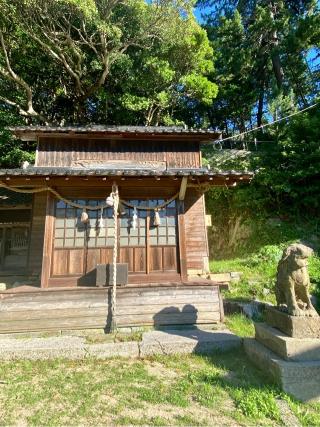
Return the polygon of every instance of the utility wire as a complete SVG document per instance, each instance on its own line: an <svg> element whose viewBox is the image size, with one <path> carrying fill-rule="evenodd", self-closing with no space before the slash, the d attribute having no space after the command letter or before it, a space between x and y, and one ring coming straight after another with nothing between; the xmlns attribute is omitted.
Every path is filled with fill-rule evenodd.
<svg viewBox="0 0 320 427"><path fill-rule="evenodd" d="M270 126L274 124L282 121L304 112L318 105L320 103L318 102L314 104L303 109L293 113L285 117L276 120L270 123L265 124L260 126L253 129L251 129L242 133L227 137L222 139L218 139L212 142L213 144L218 143L219 143L245 135L249 133L251 133L263 128Z"/></svg>

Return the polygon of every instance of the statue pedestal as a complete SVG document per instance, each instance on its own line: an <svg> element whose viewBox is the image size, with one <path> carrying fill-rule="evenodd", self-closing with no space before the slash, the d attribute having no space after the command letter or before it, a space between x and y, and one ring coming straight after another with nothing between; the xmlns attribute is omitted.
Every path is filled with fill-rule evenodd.
<svg viewBox="0 0 320 427"><path fill-rule="evenodd" d="M292 316L273 307L266 307L266 321L269 325L278 329L286 334L291 337L298 338L320 338L320 317L302 317Z"/></svg>
<svg viewBox="0 0 320 427"><path fill-rule="evenodd" d="M259 323L255 324L255 339L245 339L244 344L245 350L252 362L271 375L284 391L303 401L307 401L320 402L320 318L294 317L273 308L268 307L266 316L267 324L263 323Z"/></svg>

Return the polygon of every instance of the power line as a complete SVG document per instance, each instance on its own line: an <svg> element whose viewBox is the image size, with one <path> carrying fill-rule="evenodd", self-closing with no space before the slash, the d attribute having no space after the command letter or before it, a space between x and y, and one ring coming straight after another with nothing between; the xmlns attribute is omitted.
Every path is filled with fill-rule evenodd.
<svg viewBox="0 0 320 427"><path fill-rule="evenodd" d="M318 105L320 103L318 102L314 104L303 109L293 113L285 117L276 120L270 123L265 124L250 130L231 136L213 141L213 144L218 143L219 143L245 135L256 131L263 128L270 126L274 124L282 121L304 112Z"/></svg>

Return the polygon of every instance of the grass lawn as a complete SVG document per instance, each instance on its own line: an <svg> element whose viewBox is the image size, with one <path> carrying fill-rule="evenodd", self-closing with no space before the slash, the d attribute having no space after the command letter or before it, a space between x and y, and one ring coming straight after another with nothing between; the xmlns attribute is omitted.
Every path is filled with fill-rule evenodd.
<svg viewBox="0 0 320 427"><path fill-rule="evenodd" d="M320 404L304 405L292 400L271 383L263 374L249 363L242 349L213 354L209 357L196 355L188 356L162 356L138 360L123 359L70 361L62 360L0 362L0 425L46 425L50 426L71 425L196 425L283 425L276 400L280 398L288 403L292 411L303 425L320 425ZM228 318L227 326L236 331L241 331L244 336L252 336L253 330L251 322L239 314Z"/></svg>

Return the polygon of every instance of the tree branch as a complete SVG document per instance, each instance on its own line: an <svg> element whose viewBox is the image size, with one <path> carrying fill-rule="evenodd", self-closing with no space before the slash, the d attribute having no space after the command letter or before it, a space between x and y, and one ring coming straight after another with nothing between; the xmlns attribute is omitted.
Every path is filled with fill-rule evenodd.
<svg viewBox="0 0 320 427"><path fill-rule="evenodd" d="M6 68L0 65L0 73L7 79L14 82L24 90L26 94L27 100L27 109L22 108L19 104L6 98L2 97L0 99L8 105L16 107L21 115L25 116L36 117L45 122L47 122L43 115L34 110L33 103L33 95L31 87L27 83L24 79L17 75L13 69L10 62L7 48L4 39L2 31L0 29L0 42L1 48L3 52Z"/></svg>

